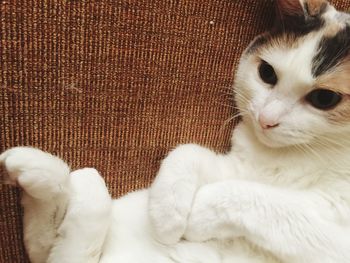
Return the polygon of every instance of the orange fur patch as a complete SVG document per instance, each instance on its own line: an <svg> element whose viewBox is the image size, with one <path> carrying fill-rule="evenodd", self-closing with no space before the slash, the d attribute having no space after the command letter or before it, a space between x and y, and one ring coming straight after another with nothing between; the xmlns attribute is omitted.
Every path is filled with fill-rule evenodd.
<svg viewBox="0 0 350 263"><path fill-rule="evenodd" d="M334 122L340 123L349 122L350 120L350 58L345 59L339 66L334 68L333 70L327 73L320 76L316 81L316 87L321 88L328 89L343 95L343 98L339 105L333 109L327 112L329 119Z"/></svg>
<svg viewBox="0 0 350 263"><path fill-rule="evenodd" d="M321 13L323 9L327 6L328 2L324 0L308 0L304 2L307 4L309 10L309 15L314 16L315 16Z"/></svg>
<svg viewBox="0 0 350 263"><path fill-rule="evenodd" d="M324 0L277 0L276 3L277 8L279 11L280 15L284 16L285 15L291 16L296 15L300 15L304 14L304 4L307 5L309 14L311 16L316 16L321 13L328 4L328 1Z"/></svg>

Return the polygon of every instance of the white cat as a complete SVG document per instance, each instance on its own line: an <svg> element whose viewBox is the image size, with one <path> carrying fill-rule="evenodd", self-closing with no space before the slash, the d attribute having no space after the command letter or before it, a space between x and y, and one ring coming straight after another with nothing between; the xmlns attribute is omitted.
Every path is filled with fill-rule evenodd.
<svg viewBox="0 0 350 263"><path fill-rule="evenodd" d="M62 160L36 149L23 147L13 148L0 155L0 161L8 172L9 180L23 189L24 223L24 240L31 262L68 263L89 262L110 263L253 263L257 262L314 263L350 263L350 19L350 15L337 11L324 0L277 0L279 19L272 30L256 38L243 55L237 72L235 86L236 100L243 119L233 133L233 148L227 155L217 154L198 145L183 145L172 151L164 161L151 188L133 193L112 202L103 180L95 169L87 168L72 172Z"/></svg>

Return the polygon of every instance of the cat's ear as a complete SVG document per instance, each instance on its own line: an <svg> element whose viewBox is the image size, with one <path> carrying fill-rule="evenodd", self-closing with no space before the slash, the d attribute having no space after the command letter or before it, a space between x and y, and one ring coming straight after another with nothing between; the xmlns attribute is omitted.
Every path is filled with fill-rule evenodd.
<svg viewBox="0 0 350 263"><path fill-rule="evenodd" d="M305 13L304 12L301 1L299 0L276 0L276 8L277 18L282 20L288 17L303 15Z"/></svg>
<svg viewBox="0 0 350 263"><path fill-rule="evenodd" d="M287 17L300 16L316 16L322 14L327 6L328 6L328 1L324 0L276 0L277 13L280 18L282 19Z"/></svg>
<svg viewBox="0 0 350 263"><path fill-rule="evenodd" d="M321 16L327 9L329 5L328 1L324 0L276 0L276 27L283 27L283 29L298 29L314 27L317 24L321 24Z"/></svg>

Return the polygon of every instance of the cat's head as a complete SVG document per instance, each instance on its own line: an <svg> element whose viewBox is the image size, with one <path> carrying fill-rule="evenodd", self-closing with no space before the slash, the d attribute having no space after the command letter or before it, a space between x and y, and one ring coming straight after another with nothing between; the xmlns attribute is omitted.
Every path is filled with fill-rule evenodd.
<svg viewBox="0 0 350 263"><path fill-rule="evenodd" d="M237 105L243 116L243 121L251 127L261 142L270 147L283 147L291 145L309 144L316 143L320 144L335 143L340 136L350 135L350 15L336 10L331 4L323 0L276 0L277 20L272 30L259 36L251 43L242 56L236 77L235 85Z"/></svg>

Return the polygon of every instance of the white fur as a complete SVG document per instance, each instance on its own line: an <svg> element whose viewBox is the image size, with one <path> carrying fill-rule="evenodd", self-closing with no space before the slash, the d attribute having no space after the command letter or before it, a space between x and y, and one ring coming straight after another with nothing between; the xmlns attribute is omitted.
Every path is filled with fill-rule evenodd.
<svg viewBox="0 0 350 263"><path fill-rule="evenodd" d="M57 158L32 148L14 148L2 154L0 159L14 182L26 181L27 185L21 185L25 192L28 185L37 185L37 190L46 200L24 196L25 212L36 211L32 218L25 222L25 242L32 262L98 262L102 263L117 262L133 263L152 262L200 262L204 263L227 262L316 262L350 262L350 253L348 247L350 243L349 212L350 195L348 191L350 182L348 176L349 167L339 170L326 163L312 162L293 152L284 155L257 142L254 134L242 123L235 131L235 147L228 155L219 155L196 145L184 145L171 152L163 163L158 176L151 189L132 193L114 201L111 208L105 184L94 169L84 169L71 173L69 183L60 187L61 199L56 200L57 193L48 187L59 181L66 182L67 166ZM59 200L68 200L61 205L67 210L64 218L51 213L49 219L46 210L37 209L37 205L42 203L60 208ZM191 203L190 211L186 211L188 199L174 197L179 191L186 196L186 191L191 192L193 188L199 189ZM173 228L178 240L182 235L195 242L170 240L164 235ZM45 162L50 164L51 174L46 174L46 185L39 186L38 175L45 175ZM163 245L155 239L150 218L156 226L157 238L173 244ZM184 222L183 232L179 233L178 222ZM57 236L41 236L48 231L54 232ZM49 251L41 249L44 243L50 247ZM178 221L179 216L187 218L189 213L189 220ZM197 178L190 181L186 176ZM161 190L165 196L156 194ZM34 163L36 168L42 169L32 170ZM176 178L180 179L178 187ZM40 234L31 236L32 232ZM50 223L56 221L55 226Z"/></svg>
<svg viewBox="0 0 350 263"><path fill-rule="evenodd" d="M257 58L250 54L244 54L239 67L235 85L236 97L243 119L234 132L232 140L234 146L228 154L217 154L210 150L193 144L179 146L163 161L158 174L151 188L129 194L112 202L102 179L94 169L83 169L70 173L67 165L56 157L36 149L23 147L13 148L0 155L0 161L8 172L10 182L18 184L24 191L22 202L24 207L24 240L30 259L34 263L48 262L129 263L271 263L275 262L294 263L349 263L350 257L350 124L337 125L328 121L324 113L313 108L301 100L313 86L314 80L311 74L311 62L322 31L306 37L291 49L276 45L265 51L260 57L275 68L279 81L273 89L260 80L257 69ZM261 123L279 123L278 127L267 129L261 128ZM329 20L335 15L329 14Z"/></svg>

